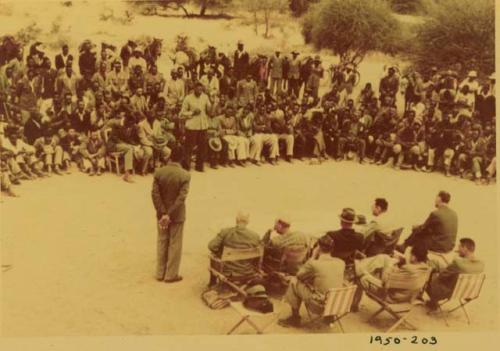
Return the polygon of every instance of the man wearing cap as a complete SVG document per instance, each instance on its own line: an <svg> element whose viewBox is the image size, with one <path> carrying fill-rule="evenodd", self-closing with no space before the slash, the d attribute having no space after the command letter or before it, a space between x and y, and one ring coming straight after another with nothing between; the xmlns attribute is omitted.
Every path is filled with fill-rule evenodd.
<svg viewBox="0 0 500 351"><path fill-rule="evenodd" d="M191 175L181 167L180 162L184 159L183 150L179 145L175 145L172 149L169 165L155 170L152 191L152 200L155 208L158 225L157 258L156 280L168 283L180 282L183 278L179 274L179 270L181 259L184 222L186 218L186 210L185 201L189 191Z"/></svg>
<svg viewBox="0 0 500 351"><path fill-rule="evenodd" d="M234 54L233 64L234 68L234 76L238 81L245 78L247 76L249 69L249 55L244 49L244 44L240 39L237 44L237 49Z"/></svg>
<svg viewBox="0 0 500 351"><path fill-rule="evenodd" d="M319 250L315 256L307 261L299 270L295 278L292 279L285 295L285 300L291 307L291 314L288 318L279 320L279 324L284 327L300 327L301 323L300 310L303 301L312 312L321 314L324 303L325 296L329 289L343 287L345 264L341 259L330 256L330 249L333 243L331 238L324 236L319 241Z"/></svg>
<svg viewBox="0 0 500 351"><path fill-rule="evenodd" d="M259 235L255 232L247 228L249 221L249 214L240 212L236 217L236 224L235 226L223 229L207 244L211 254L217 257L221 256L225 247L236 249L246 249L258 247L261 243ZM228 262L224 264L224 275L234 277L232 278L251 277L258 273L254 262L247 260L240 261ZM211 274L209 286L215 284L215 278Z"/></svg>
<svg viewBox="0 0 500 351"><path fill-rule="evenodd" d="M197 146L196 165L196 170L203 173L207 142L208 116L211 110L211 103L207 95L203 91L204 88L202 84L198 82L195 86L194 92L190 94L184 99L181 111L180 116L186 119L185 129L186 128L185 160L183 165L186 170L190 170L192 153L194 146Z"/></svg>
<svg viewBox="0 0 500 351"><path fill-rule="evenodd" d="M451 262L452 251L455 245L458 228L458 218L456 212L448 206L452 195L445 191L440 191L437 195L434 202L436 210L432 211L424 223L418 226L414 226L411 234L398 249L400 252L404 252L408 247L420 244L426 245L429 250L429 259L434 269L439 271Z"/></svg>
<svg viewBox="0 0 500 351"><path fill-rule="evenodd" d="M264 261L268 257L280 259L284 248L293 247L300 246L307 247L309 243L307 236L303 233L299 231L291 231L291 222L287 217L281 216L275 221L274 228L267 231L263 237L262 241L265 246ZM296 267L287 267L291 272L296 271Z"/></svg>
<svg viewBox="0 0 500 351"><path fill-rule="evenodd" d="M353 262L353 256L356 251L362 251L364 246L364 236L354 230L353 225L356 220L356 214L353 208L344 208L339 216L341 229L327 232L324 236L327 236L331 238L333 244L331 248L332 256L337 257L343 260L348 264Z"/></svg>
<svg viewBox="0 0 500 351"><path fill-rule="evenodd" d="M270 91L272 95L280 94L282 90L283 68L283 59L280 55L280 51L276 49L275 55L271 56L269 61L270 83Z"/></svg>

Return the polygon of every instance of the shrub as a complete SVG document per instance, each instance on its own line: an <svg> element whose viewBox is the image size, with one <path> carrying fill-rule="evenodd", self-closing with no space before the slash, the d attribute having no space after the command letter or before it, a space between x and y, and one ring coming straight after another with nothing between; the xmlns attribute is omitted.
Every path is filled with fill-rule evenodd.
<svg viewBox="0 0 500 351"><path fill-rule="evenodd" d="M313 6L306 15L303 22L303 33L306 43L311 43L318 49L327 48L332 50L334 54L339 55L342 63L350 62L359 63L368 52L378 50L391 54L395 53L400 24L392 15L387 2L382 0L322 0L321 2Z"/></svg>

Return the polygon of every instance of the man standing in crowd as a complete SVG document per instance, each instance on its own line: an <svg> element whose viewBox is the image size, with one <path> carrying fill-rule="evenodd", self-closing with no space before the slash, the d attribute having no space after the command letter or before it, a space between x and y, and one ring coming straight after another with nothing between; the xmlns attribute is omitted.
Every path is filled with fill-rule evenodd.
<svg viewBox="0 0 500 351"><path fill-rule="evenodd" d="M172 152L170 158L171 163L164 167L160 168L155 172L154 177L152 191L152 199L156 212L158 223L157 260L156 280L168 283L180 282L183 278L179 274L179 270L181 259L184 222L186 218L186 211L185 202L189 189L191 177L189 173L181 168L180 162L183 160L183 151L181 147L177 145L172 148Z"/></svg>
<svg viewBox="0 0 500 351"><path fill-rule="evenodd" d="M211 112L211 104L209 98L203 91L204 89L203 84L198 82L195 86L194 92L188 95L184 100L180 114L182 118L186 118L186 134L185 157L183 165L185 169L189 171L191 167L191 161L193 149L196 145L197 149L196 162L196 170L200 172L204 172L204 165L207 143L208 116Z"/></svg>
<svg viewBox="0 0 500 351"><path fill-rule="evenodd" d="M237 49L234 54L234 75L237 81L245 78L249 72L249 55L244 49L244 44L240 39L237 44Z"/></svg>

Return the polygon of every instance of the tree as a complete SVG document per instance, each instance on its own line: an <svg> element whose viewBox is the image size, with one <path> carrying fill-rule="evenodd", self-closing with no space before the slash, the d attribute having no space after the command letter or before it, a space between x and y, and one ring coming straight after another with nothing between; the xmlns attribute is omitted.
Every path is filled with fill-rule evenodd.
<svg viewBox="0 0 500 351"><path fill-rule="evenodd" d="M427 9L428 17L418 28L414 47L412 47L410 55L417 67L421 69L432 66L445 68L458 63L465 69L472 69L481 71L487 75L495 70L495 0L441 0Z"/></svg>
<svg viewBox="0 0 500 351"><path fill-rule="evenodd" d="M315 3L319 2L319 0L290 0L289 2L289 6L290 10L294 16L299 17L306 13L311 5Z"/></svg>
<svg viewBox="0 0 500 351"><path fill-rule="evenodd" d="M157 15L157 6L161 6L165 9L171 9L176 11L181 10L183 11L186 17L190 17L190 13L188 11L185 6L190 0L146 0L142 1L136 0L127 0L132 4L142 9L143 14L148 15Z"/></svg>
<svg viewBox="0 0 500 351"><path fill-rule="evenodd" d="M263 13L265 26L265 31L264 36L268 39L271 23L271 18L274 12L283 11L287 8L287 0L243 0L242 2L249 11L253 14L254 20L254 28L257 35L258 28L258 13Z"/></svg>
<svg viewBox="0 0 500 351"><path fill-rule="evenodd" d="M399 29L399 22L391 15L391 11L386 1L380 0L322 0L321 2L313 6L306 15L303 22L303 33L306 43L312 43L317 49L326 48L331 49L335 55L339 55L342 64L350 63L359 64L368 52L378 50L391 54L394 53Z"/></svg>
<svg viewBox="0 0 500 351"><path fill-rule="evenodd" d="M207 9L212 8L221 9L229 5L232 1L233 0L197 0L195 1L200 7L200 11L199 15L201 16L205 16L206 12Z"/></svg>

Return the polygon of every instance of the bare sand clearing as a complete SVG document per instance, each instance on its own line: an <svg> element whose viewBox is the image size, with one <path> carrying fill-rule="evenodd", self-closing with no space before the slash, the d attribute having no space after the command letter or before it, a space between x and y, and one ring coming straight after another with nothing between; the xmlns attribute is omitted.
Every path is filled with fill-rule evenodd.
<svg viewBox="0 0 500 351"><path fill-rule="evenodd" d="M469 306L473 324L469 326L459 312L451 320L451 327L447 328L442 321L426 315L422 307L413 318L420 331L484 331L497 329L497 297L496 186L478 186L471 182L409 171L396 171L383 167L346 162L340 163L330 161L322 165L312 166L300 162L270 166L210 170L203 174L193 172L188 204L188 218L185 229L182 270L185 280L172 286L154 280L156 234L154 213L150 195L152 177L137 177L135 184L127 184L109 173L99 178L77 173L67 176L27 182L17 189L23 198L4 198L1 205L2 263L12 265L11 269L2 274L2 306L3 336L46 336L196 334L224 334L237 320L237 315L230 309L213 311L204 306L199 295L208 281L207 267L208 263L206 244L221 227L232 225L234 216L239 208L251 212L251 228L261 233L271 226L276 215L285 212L292 218L294 228L313 234L338 227L337 215L342 207L351 206L361 213L369 214L372 198L385 195L390 204L390 211L406 229L405 236L412 224L423 222L432 208L435 194L442 188L452 193L452 206L459 214L459 236L470 236L478 242L477 255L486 262L487 279L480 299ZM381 316L377 323L368 326L365 321L377 306L364 298L359 313L346 316L344 325L348 332L375 332L387 327L387 317ZM268 331L274 333L297 333L301 331L273 325ZM242 334L253 330L246 327L241 329ZM289 313L287 307L281 315Z"/></svg>

